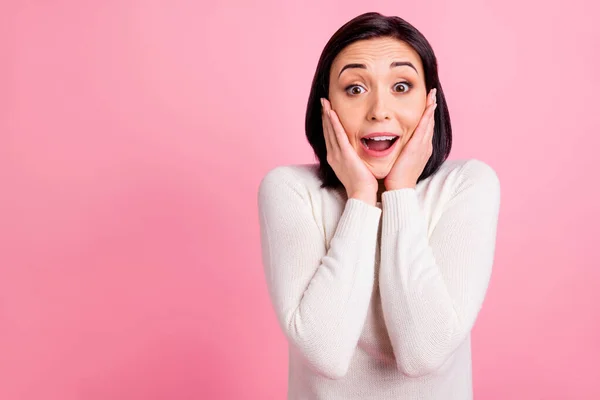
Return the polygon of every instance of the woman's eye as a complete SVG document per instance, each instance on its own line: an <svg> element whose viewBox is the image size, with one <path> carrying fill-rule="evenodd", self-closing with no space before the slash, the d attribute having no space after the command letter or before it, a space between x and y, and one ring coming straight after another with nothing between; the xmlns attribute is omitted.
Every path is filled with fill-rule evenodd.
<svg viewBox="0 0 600 400"><path fill-rule="evenodd" d="M411 86L412 85L407 82L399 82L401 83L397 83L394 87L395 89L397 88L401 88L397 90L395 91L402 92L400 93L407 92L410 88Z"/></svg>
<svg viewBox="0 0 600 400"><path fill-rule="evenodd" d="M403 93L407 92L412 88L412 84L408 82L400 82L394 85L394 89L396 92ZM360 94L364 92L364 88L362 86L358 85L351 85L346 88L346 92L351 95L356 95Z"/></svg>
<svg viewBox="0 0 600 400"><path fill-rule="evenodd" d="M363 93L360 90L364 89L361 86L357 85L352 85L348 87L347 86L346 91L351 95L355 95Z"/></svg>

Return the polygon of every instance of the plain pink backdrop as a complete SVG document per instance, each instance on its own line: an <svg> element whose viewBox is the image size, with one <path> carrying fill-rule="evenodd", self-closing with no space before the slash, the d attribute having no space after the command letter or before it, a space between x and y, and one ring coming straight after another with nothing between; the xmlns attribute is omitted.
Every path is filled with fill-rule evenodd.
<svg viewBox="0 0 600 400"><path fill-rule="evenodd" d="M404 17L424 33L436 52L453 122L455 142L451 158L475 157L495 167L503 187L495 267L490 290L474 332L474 382L476 399L503 400L600 399L600 265L597 243L600 237L599 134L600 8L591 1L366 1L292 2L102 1L16 1L0 3L0 400L284 399L287 380L287 348L268 299L260 256L256 193L260 178L275 165L314 162L303 132L305 107L317 60L326 41L345 22L366 10Z"/></svg>

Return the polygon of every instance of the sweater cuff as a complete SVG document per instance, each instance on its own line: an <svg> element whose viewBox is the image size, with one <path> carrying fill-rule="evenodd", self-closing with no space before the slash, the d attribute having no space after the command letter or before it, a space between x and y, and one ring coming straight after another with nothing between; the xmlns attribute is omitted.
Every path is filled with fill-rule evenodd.
<svg viewBox="0 0 600 400"><path fill-rule="evenodd" d="M350 237L357 238L364 235L368 237L376 235L379 227L380 218L382 213L381 209L354 198L349 198L346 203L344 211L337 225L336 235L343 237Z"/></svg>
<svg viewBox="0 0 600 400"><path fill-rule="evenodd" d="M404 188L395 190L382 192L383 223L382 221L382 233L389 234L405 228L409 228L419 223L421 217L421 211L416 190L415 188Z"/></svg>

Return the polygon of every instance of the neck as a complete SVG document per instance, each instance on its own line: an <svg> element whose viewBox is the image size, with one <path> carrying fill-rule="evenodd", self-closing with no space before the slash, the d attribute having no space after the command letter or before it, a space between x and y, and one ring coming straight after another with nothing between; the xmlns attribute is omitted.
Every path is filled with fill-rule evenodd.
<svg viewBox="0 0 600 400"><path fill-rule="evenodd" d="M377 197L377 201L381 202L382 193L386 191L385 185L384 183L384 179L378 179L378 188Z"/></svg>

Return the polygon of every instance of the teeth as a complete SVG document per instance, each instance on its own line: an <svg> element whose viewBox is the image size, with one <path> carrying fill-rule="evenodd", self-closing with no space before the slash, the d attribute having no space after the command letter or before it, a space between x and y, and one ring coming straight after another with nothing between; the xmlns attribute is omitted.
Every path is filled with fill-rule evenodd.
<svg viewBox="0 0 600 400"><path fill-rule="evenodd" d="M387 140L391 140L395 139L395 136L378 136L380 137L364 138L366 140L373 140L380 141Z"/></svg>

